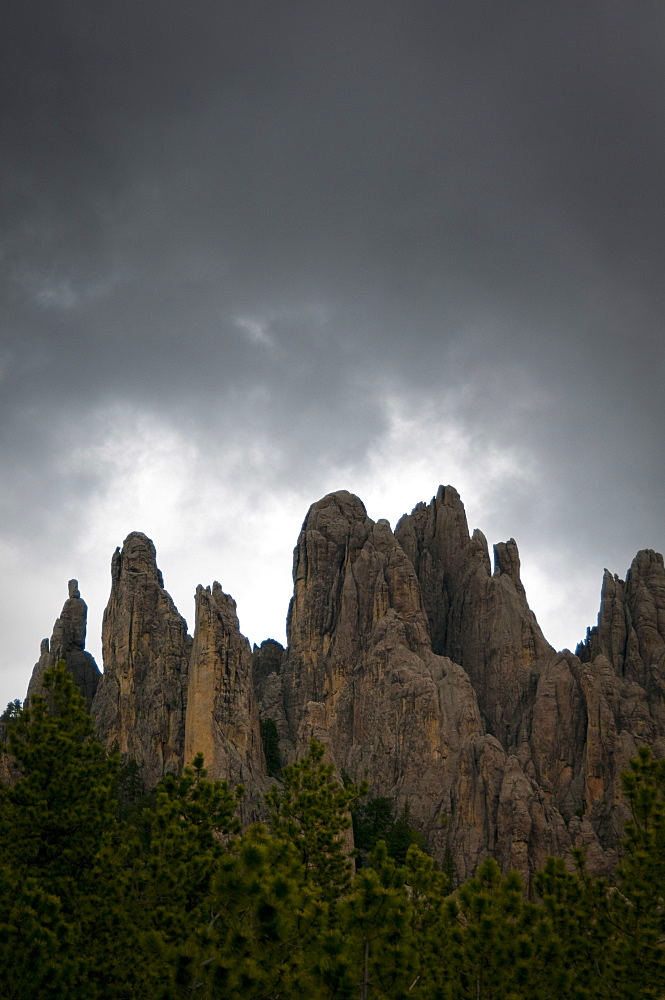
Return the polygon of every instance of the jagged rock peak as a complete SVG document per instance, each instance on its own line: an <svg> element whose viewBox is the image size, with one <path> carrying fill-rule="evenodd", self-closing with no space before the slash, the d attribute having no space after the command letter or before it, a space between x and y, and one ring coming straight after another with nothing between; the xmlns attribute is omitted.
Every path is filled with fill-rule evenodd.
<svg viewBox="0 0 665 1000"><path fill-rule="evenodd" d="M252 653L253 657L253 672L255 685L259 685L269 676L274 673L279 674L281 670L282 662L285 650L283 646L278 641L271 639L267 639L262 642L260 646L254 645Z"/></svg>
<svg viewBox="0 0 665 1000"><path fill-rule="evenodd" d="M214 581L212 588L199 585L196 591L196 623L189 674L186 721L185 762L190 763L196 753L202 752L211 778L222 778L244 783L250 790L243 804L243 814L246 819L259 818L255 806L266 779L265 764L260 734L259 721L252 680L252 656L248 640L240 634L235 601Z"/></svg>
<svg viewBox="0 0 665 1000"><path fill-rule="evenodd" d="M513 745L533 687L531 676L553 652L528 606L520 575L519 553L514 539L495 545L495 572L492 577L486 538L477 528L470 537L463 505L456 490L449 486L441 486L429 505L419 504L398 522L395 533L400 544L411 560L418 577L435 653L447 656L464 667L474 684L481 710L491 733L507 746Z"/></svg>
<svg viewBox="0 0 665 1000"><path fill-rule="evenodd" d="M324 657L330 660L332 655L330 643L335 640L338 656L345 651L336 669L343 669L344 660L352 661L356 651L366 645L375 623L391 609L401 615L416 645L428 644L427 627L414 570L385 520L373 523L360 499L344 490L328 495L312 505L304 522L294 553L294 595L289 612L287 631L289 649L297 655L301 650L307 658L319 646L322 654L314 654L310 679L317 678L310 693L314 698L322 680L320 669Z"/></svg>
<svg viewBox="0 0 665 1000"><path fill-rule="evenodd" d="M495 544L493 548L494 552L494 576L506 575L511 579L517 592L526 599L525 591L522 583L520 573L520 560L518 548L515 539L511 538L506 542Z"/></svg>
<svg viewBox="0 0 665 1000"><path fill-rule="evenodd" d="M39 659L33 670L27 693L28 697L42 692L44 673L63 658L86 702L86 707L90 710L101 675L93 657L85 651L85 642L87 626L87 606L81 598L77 580L73 579L68 582L68 597L64 604L60 617L56 620L50 642L46 639L42 640Z"/></svg>
<svg viewBox="0 0 665 1000"><path fill-rule="evenodd" d="M182 765L189 658L192 641L187 632L187 626L164 587L153 542L141 532L131 532L113 555L111 568L112 582L110 598L104 614L102 633L104 674L93 703L93 714L100 736L109 744L117 742L121 752L132 756L143 768L142 775L146 786L151 787L167 772L178 772Z"/></svg>
<svg viewBox="0 0 665 1000"><path fill-rule="evenodd" d="M117 548L113 556L111 572L113 582L117 584L123 572L139 576L146 575L154 577L160 588L164 587L162 574L157 565L155 546L151 539L142 532L131 532L126 538L121 549Z"/></svg>
<svg viewBox="0 0 665 1000"><path fill-rule="evenodd" d="M665 568L662 554L646 548L637 552L624 581L608 570L604 571L597 625L588 629L586 638L578 647L577 651L583 661L587 662L602 654L611 663L616 673L647 687L653 683L660 684L659 677L665 670Z"/></svg>
<svg viewBox="0 0 665 1000"><path fill-rule="evenodd" d="M466 595L475 601L479 578L497 593L488 597L481 588L478 603L501 609L504 590L513 604L519 600L512 578L492 579L486 540L480 531L470 537L461 500L453 488L441 488L430 505L420 504L400 522L397 538L385 520L372 522L359 499L347 493L329 494L310 508L294 553L294 592L289 621L289 643L277 669L268 670L256 653L262 718L274 721L281 753L301 752L312 734L326 745L330 760L356 780L369 778L373 795L386 795L410 806L412 815L439 861L448 848L453 851L461 878L472 873L481 857L495 851L506 868L516 864L525 875L551 852L563 850L568 841L564 820L524 770L485 729L468 673L448 657L434 654L419 580L427 586L434 608L438 599L455 600L461 609ZM505 712L512 707L501 682L497 705ZM483 624L499 635L505 621L487 624ZM514 661L502 665L517 674Z"/></svg>

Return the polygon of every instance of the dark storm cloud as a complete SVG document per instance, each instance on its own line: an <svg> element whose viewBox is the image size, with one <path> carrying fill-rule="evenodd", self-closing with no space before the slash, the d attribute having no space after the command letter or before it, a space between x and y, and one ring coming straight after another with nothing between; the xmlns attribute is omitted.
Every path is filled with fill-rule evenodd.
<svg viewBox="0 0 665 1000"><path fill-rule="evenodd" d="M64 457L104 436L109 407L153 413L217 455L222 441L264 438L281 458L269 485L317 482L321 468L361 464L387 427L386 396L400 396L412 408L455 400L455 416L481 449L514 444L540 464L534 491L505 497L506 509L530 536L567 534L572 551L625 559L625 548L662 544L663 232L665 70L662 4L613 1L556 4L465 2L129 2L101 4L52 0L14 5L6 17L0 62L2 109L0 439L7 475L0 492L5 537L34 537L53 550L63 543L63 526L103 491L104 465L79 463L74 474Z"/></svg>

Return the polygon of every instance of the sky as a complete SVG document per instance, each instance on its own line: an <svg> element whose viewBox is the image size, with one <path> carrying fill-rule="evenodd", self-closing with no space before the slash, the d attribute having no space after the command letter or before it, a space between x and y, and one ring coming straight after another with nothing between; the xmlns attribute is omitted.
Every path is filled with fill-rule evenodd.
<svg viewBox="0 0 665 1000"><path fill-rule="evenodd" d="M131 530L142 530L154 540L166 586L191 626L195 585L216 580L237 600L241 629L253 642L284 637L294 544L309 505L336 488L358 493L372 518L397 519L449 483L463 496L470 524L494 542L516 537L530 603L552 645L573 648L596 619L603 567L624 576L638 548L665 549L663 414L665 362L665 7L660 0L559 0L555 3L442 0L33 0L8 6L0 35L0 703L23 697L42 637L49 636L74 576L89 607L88 647L100 664L101 617L110 591L110 556Z"/></svg>

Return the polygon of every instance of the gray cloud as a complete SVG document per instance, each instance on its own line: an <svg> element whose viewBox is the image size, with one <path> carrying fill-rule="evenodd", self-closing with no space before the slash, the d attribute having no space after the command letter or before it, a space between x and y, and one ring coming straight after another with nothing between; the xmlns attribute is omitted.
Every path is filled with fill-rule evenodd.
<svg viewBox="0 0 665 1000"><path fill-rule="evenodd" d="M20 615L7 597L7 698L21 693L33 655L61 600L61 579L75 556L90 572L90 590L102 605L109 552L95 525L107 516L110 533L145 527L130 520L160 507L161 471L139 486L136 468L118 458L117 449L167 440L173 496L171 519L154 524L174 540L163 543L189 593L209 566L201 550L216 545L222 564L236 544L211 509L209 536L187 560L175 555L194 474L243 521L288 506L278 530L291 530L323 489L372 484L373 455L386 454L397 480L413 459L407 440L395 445L394 408L408 415L421 450L441 435L442 453L428 452L429 493L456 467L488 530L518 536L525 564L543 560L552 586L584 587L587 620L598 596L587 589L606 563L622 574L637 546L662 547L663 250L663 10L658 3L435 3L203 2L94 5L53 0L14 7L3 35L0 67L3 186L0 204L0 417L2 545L13 588L29 592L40 564L39 609ZM553 624L574 643L582 624L576 599L567 633L562 610ZM246 544L246 574L257 576L261 557ZM136 461L152 469L149 449ZM119 496L111 511L110 480Z"/></svg>

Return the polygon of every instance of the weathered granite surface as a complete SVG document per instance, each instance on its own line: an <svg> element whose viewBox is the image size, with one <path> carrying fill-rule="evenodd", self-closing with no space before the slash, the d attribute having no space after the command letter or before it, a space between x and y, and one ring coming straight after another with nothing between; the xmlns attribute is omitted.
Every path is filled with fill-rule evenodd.
<svg viewBox="0 0 665 1000"><path fill-rule="evenodd" d="M471 677L487 729L509 748L516 745L526 708L532 702L538 669L550 659L554 651L544 638L535 617L529 608L520 576L520 559L514 539L494 546L494 574L491 569L486 539L478 529L469 535L464 507L456 491L448 485L440 488L429 505L418 504L412 513L401 518L394 534L409 557L418 577L431 631L433 650L461 664Z"/></svg>
<svg viewBox="0 0 665 1000"><path fill-rule="evenodd" d="M647 742L662 754L665 723L662 715L665 585L662 557L640 552L625 584L606 579L599 625L577 657L568 651L557 653L546 641L527 602L515 540L495 545L493 573L483 533L469 532L463 506L454 488L442 486L429 504L420 504L400 521L393 535L387 522L370 520L360 500L344 491L328 495L310 508L294 553L294 594L289 613L286 651L255 650L255 676L261 716L275 720L282 753L302 753L311 734L324 741L334 762L357 780L369 777L373 793L407 801L436 856L451 846L461 876L471 873L483 855L493 853L504 868L515 867L528 879L550 853L565 854L571 846L584 846L592 869L604 872L617 862L616 849L625 816L619 777L640 743Z"/></svg>
<svg viewBox="0 0 665 1000"><path fill-rule="evenodd" d="M68 584L68 598L65 602L60 616L55 622L51 640L45 639L41 642L40 657L34 668L28 688L27 698L34 694L41 694L43 690L43 678L46 671L62 659L66 662L68 669L86 701L86 706L89 712L101 677L101 673L94 659L85 649L85 643L87 623L87 606L80 596L78 581L73 579Z"/></svg>
<svg viewBox="0 0 665 1000"><path fill-rule="evenodd" d="M92 699L99 672L85 650L85 608L74 581L50 643L45 643L29 689L37 691L46 666L64 656L89 702L100 735L143 764L146 785L154 784L166 771L178 772L200 750L212 776L243 782L249 791L242 809L245 821L260 816L262 795L268 785L259 722L274 721L283 763L305 752L311 735L322 741L338 773L369 781L372 795L388 795L408 807L439 861L450 848L461 879L471 874L488 853L528 878L551 853L565 855L572 846L584 846L591 870L602 872L614 866L625 813L619 777L642 743L665 756L665 569L662 556L648 549L637 554L625 581L605 572L598 621L575 652L556 652L546 641L528 604L515 540L495 544L493 570L483 533L469 532L463 505L454 488L446 486L399 521L394 533L387 521L371 521L360 499L345 491L329 494L310 507L294 552L294 593L287 619L288 646L267 640L251 652L239 629L234 600L217 585L197 589L194 640L164 587L151 540L133 532L113 557L111 595L103 623L104 674Z"/></svg>
<svg viewBox="0 0 665 1000"><path fill-rule="evenodd" d="M185 737L185 762L190 763L196 753L203 752L209 779L225 779L245 785L247 791L242 803L243 818L249 820L262 814L259 801L263 792L267 789L266 768L259 727L259 718L252 680L252 655L248 641L240 632L234 600L215 582L211 588L197 587L195 631L189 671Z"/></svg>
<svg viewBox="0 0 665 1000"><path fill-rule="evenodd" d="M288 646L277 669L269 686L262 676L262 712L269 713L268 701L281 712L277 728L288 726L291 746L301 753L312 734L324 742L337 766L356 780L369 779L373 795L388 795L409 804L412 818L425 833L431 850L441 859L448 845L453 852L460 877L467 877L487 853L495 853L506 867L518 867L528 876L528 867L571 844L563 819L513 757L486 730L469 674L458 664L432 651L430 628L415 568L386 521L372 522L359 499L341 490L314 504L307 515L294 555L294 595L288 618Z"/></svg>
<svg viewBox="0 0 665 1000"><path fill-rule="evenodd" d="M626 816L621 794L620 776L641 743L650 743L658 754L664 753L665 717L663 713L665 573L661 556L649 551L638 553L625 583L605 573L598 624L573 656L568 650L557 654L545 640L528 603L520 575L519 555L514 540L494 545L494 572L491 576L484 537L477 530L470 537L462 504L452 487L441 487L429 505L420 504L398 523L395 533L418 573L435 649L455 658L470 675L486 727L541 790L543 801L564 817L571 843L585 847L592 867L604 871L617 862L615 850Z"/></svg>
<svg viewBox="0 0 665 1000"><path fill-rule="evenodd" d="M135 759L142 769L142 780L150 788L167 772L180 772L183 765L189 662L192 644L186 624L163 585L162 575L157 566L154 543L142 533L133 532L126 538L121 551L117 548L112 561L112 589L103 620L102 636L104 673L93 703L92 714L98 730L107 744L117 743L119 750Z"/></svg>
<svg viewBox="0 0 665 1000"><path fill-rule="evenodd" d="M260 646L255 645L253 649L253 680L261 723L271 719L275 724L278 737L278 751L282 764L294 759L295 743L287 717L284 702L283 680L281 671L284 660L285 649L281 644L271 639L262 642Z"/></svg>

